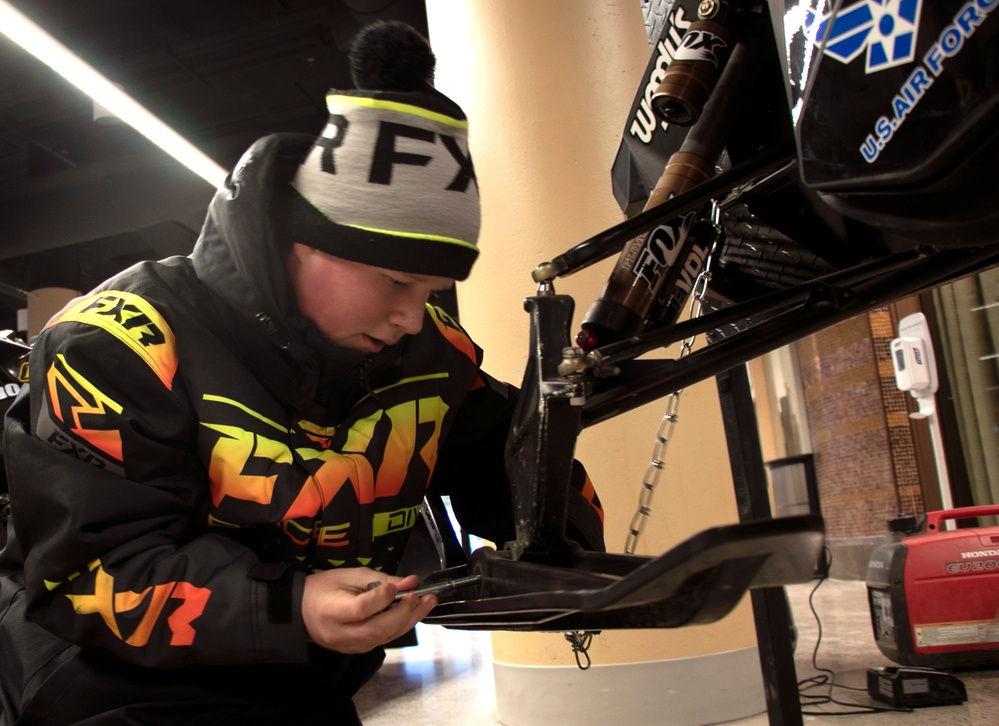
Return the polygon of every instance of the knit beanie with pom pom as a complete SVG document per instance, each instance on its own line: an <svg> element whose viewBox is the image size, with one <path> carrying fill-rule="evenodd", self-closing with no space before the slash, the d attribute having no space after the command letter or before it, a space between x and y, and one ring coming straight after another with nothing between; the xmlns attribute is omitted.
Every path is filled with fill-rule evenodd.
<svg viewBox="0 0 999 726"><path fill-rule="evenodd" d="M328 123L293 177L284 217L288 239L348 260L400 271L461 279L467 278L476 257L480 218L478 190L467 140L468 121L458 105L432 87L436 60L426 39L407 24L383 21L365 27L354 40L350 53L351 73L356 90L331 90L326 98L329 115Z"/></svg>

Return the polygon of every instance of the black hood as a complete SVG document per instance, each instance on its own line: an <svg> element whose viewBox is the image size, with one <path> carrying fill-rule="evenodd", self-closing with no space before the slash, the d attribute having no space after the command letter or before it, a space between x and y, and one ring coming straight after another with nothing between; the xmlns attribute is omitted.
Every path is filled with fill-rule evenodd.
<svg viewBox="0 0 999 726"><path fill-rule="evenodd" d="M299 316L285 260L290 241L275 232L274 218L282 212L276 194L285 188L316 139L306 134L274 134L258 140L248 149L212 198L204 226L191 256L197 277L218 296L226 309L224 327L233 344L242 349L246 360L280 396L298 406L307 406L317 397L330 399L319 392L333 393L333 398L350 397L349 391L365 385L366 379L382 377L402 350L396 345L372 357L327 343L311 323Z"/></svg>
<svg viewBox="0 0 999 726"><path fill-rule="evenodd" d="M275 190L285 186L314 142L315 137L302 134L276 134L259 139L245 152L236 166L216 192L210 204L206 221L192 256L198 276L233 308L251 317L266 314L282 332L291 326L296 310L285 261L289 241L276 235L272 224Z"/></svg>

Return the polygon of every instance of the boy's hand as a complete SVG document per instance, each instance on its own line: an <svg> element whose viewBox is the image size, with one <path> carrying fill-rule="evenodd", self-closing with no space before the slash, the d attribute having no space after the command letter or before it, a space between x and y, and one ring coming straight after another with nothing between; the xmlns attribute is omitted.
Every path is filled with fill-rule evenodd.
<svg viewBox="0 0 999 726"><path fill-rule="evenodd" d="M321 572L306 577L302 603L303 620L309 637L315 643L325 648L343 653L362 653L389 642L409 631L437 605L437 597L431 594L420 597L414 594L406 595L393 606L392 601L398 592L413 589L419 581L415 575L400 578L386 575L367 568L345 568Z"/></svg>

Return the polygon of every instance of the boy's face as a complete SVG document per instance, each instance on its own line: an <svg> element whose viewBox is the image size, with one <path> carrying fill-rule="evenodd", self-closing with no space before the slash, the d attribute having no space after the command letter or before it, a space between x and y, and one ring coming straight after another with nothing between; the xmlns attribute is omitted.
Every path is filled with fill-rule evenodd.
<svg viewBox="0 0 999 726"><path fill-rule="evenodd" d="M324 337L332 344L364 353L376 353L386 346L396 343L406 334L416 334L421 330L425 313L425 305L432 294L450 288L455 281L450 278L400 272L342 259L295 242L288 253L288 270L301 315L313 323Z"/></svg>

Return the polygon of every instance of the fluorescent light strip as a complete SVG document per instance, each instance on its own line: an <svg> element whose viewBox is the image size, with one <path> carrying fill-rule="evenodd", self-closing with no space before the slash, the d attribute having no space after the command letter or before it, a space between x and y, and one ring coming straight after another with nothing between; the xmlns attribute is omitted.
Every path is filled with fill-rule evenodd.
<svg viewBox="0 0 999 726"><path fill-rule="evenodd" d="M5 0L0 0L0 32L51 68L102 106L128 124L172 157L213 186L220 186L227 173L223 168L160 120L33 22L14 8Z"/></svg>

